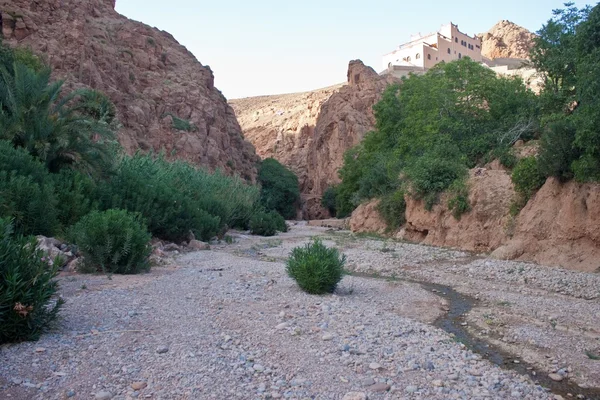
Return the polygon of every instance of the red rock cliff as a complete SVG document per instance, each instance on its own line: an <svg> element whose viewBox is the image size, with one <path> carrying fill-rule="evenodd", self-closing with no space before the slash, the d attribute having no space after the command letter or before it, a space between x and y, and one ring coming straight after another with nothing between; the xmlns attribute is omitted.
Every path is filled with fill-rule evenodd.
<svg viewBox="0 0 600 400"><path fill-rule="evenodd" d="M119 119L123 126L119 133L120 142L129 153L138 150L165 150L167 155L188 160L211 169L220 168L231 173L237 173L250 180L255 179L257 158L252 145L244 140L234 113L224 97L214 86L213 74L209 67L203 65L168 33L128 19L114 11L115 0L0 0L1 31L9 45L29 46L52 66L56 78L64 79L68 88L87 86L104 91L117 106ZM194 123L195 129L189 132L171 128L171 114Z"/></svg>

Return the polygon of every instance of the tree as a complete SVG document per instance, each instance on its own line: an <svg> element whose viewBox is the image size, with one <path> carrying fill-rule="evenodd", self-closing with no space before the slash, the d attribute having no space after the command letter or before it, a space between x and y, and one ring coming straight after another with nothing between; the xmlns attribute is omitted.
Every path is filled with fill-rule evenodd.
<svg viewBox="0 0 600 400"><path fill-rule="evenodd" d="M296 215L296 210L300 197L298 179L295 174L273 158L266 158L260 165L258 177L258 181L261 186L261 204L268 210L274 210L278 212L286 219L293 219Z"/></svg>
<svg viewBox="0 0 600 400"><path fill-rule="evenodd" d="M100 173L108 170L113 160L114 148L115 108L106 96L99 92L87 89L79 90L61 98L62 81L50 82L51 73L49 68L43 68L38 71L26 64L16 60L7 68L6 63L6 49L2 49L3 61L0 65L0 138L11 141L15 147L22 147L44 163L51 172L58 172L61 168L69 167L90 173Z"/></svg>

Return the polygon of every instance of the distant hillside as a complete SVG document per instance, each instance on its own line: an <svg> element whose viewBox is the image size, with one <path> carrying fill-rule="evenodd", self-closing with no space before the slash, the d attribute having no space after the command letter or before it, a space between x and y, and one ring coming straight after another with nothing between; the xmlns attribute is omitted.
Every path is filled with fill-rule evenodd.
<svg viewBox="0 0 600 400"><path fill-rule="evenodd" d="M501 20L486 32L476 35L482 39L482 54L486 57L491 59L500 58L514 58L529 59L529 52L533 46L535 35L526 29L507 20Z"/></svg>

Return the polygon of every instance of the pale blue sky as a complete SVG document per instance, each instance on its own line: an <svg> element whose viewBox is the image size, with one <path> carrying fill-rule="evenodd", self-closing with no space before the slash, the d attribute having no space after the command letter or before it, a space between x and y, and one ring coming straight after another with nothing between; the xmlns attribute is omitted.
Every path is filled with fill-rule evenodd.
<svg viewBox="0 0 600 400"><path fill-rule="evenodd" d="M282 1L266 0L214 0L204 1L182 0L116 0L116 10L128 17L169 32L204 64L211 67L215 75L215 85L229 98L304 91L332 85L345 81L348 61L359 58L379 72L381 68L381 56L409 39L411 34L436 31L442 24L452 21L464 32L471 35L486 31L500 20L507 19L535 32L550 18L552 9L562 7L563 0L504 0L500 2L487 2L456 0L403 1L327 0ZM575 1L577 6L583 6L591 1Z"/></svg>

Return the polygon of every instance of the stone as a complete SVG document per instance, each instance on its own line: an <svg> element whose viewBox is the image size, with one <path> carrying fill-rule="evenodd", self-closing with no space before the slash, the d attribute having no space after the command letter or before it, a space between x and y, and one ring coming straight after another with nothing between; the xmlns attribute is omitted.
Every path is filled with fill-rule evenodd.
<svg viewBox="0 0 600 400"><path fill-rule="evenodd" d="M112 399L113 396L112 393L111 393L107 391L100 391L95 394L95 400L108 400Z"/></svg>
<svg viewBox="0 0 600 400"><path fill-rule="evenodd" d="M414 393L418 391L418 387L411 385L405 387L405 392L408 393Z"/></svg>
<svg viewBox="0 0 600 400"><path fill-rule="evenodd" d="M374 379L369 377L370 378L366 378L361 381L361 386L368 387L366 386L371 386L375 384L375 380Z"/></svg>
<svg viewBox="0 0 600 400"><path fill-rule="evenodd" d="M437 379L432 381L433 386L438 387L442 387L443 385L443 381L439 379Z"/></svg>
<svg viewBox="0 0 600 400"><path fill-rule="evenodd" d="M274 328L277 330L281 330L286 329L289 325L290 324L284 322L279 324Z"/></svg>
<svg viewBox="0 0 600 400"><path fill-rule="evenodd" d="M373 370L377 370L382 368L382 367L379 363L373 362L369 364L369 368Z"/></svg>
<svg viewBox="0 0 600 400"><path fill-rule="evenodd" d="M157 353L159 354L163 354L168 352L169 350L170 349L166 346L159 346L156 350Z"/></svg>
<svg viewBox="0 0 600 400"><path fill-rule="evenodd" d="M551 373L547 375L549 376L548 377L554 381L559 382L563 380L564 378L564 376L557 373Z"/></svg>
<svg viewBox="0 0 600 400"><path fill-rule="evenodd" d="M368 387L367 390L371 392L384 392L390 390L390 385L383 383L379 382L381 383L376 383Z"/></svg>
<svg viewBox="0 0 600 400"><path fill-rule="evenodd" d="M208 243L197 240L193 239L195 240L190 240L190 241L187 246L189 249L197 251L204 250L210 250L210 246Z"/></svg>
<svg viewBox="0 0 600 400"><path fill-rule="evenodd" d="M69 398L73 397L77 394L76 393L75 391L71 389L66 392L66 397Z"/></svg>
<svg viewBox="0 0 600 400"><path fill-rule="evenodd" d="M253 367L253 370L257 372L261 372L265 371L265 367L259 364L255 364Z"/></svg>
<svg viewBox="0 0 600 400"><path fill-rule="evenodd" d="M343 396L342 400L368 400L366 393L360 392L348 392Z"/></svg>
<svg viewBox="0 0 600 400"><path fill-rule="evenodd" d="M334 335L330 333L326 332L328 333L326 333L322 336L322 340L325 341L331 341L334 337Z"/></svg>
<svg viewBox="0 0 600 400"><path fill-rule="evenodd" d="M148 383L139 381L140 382L134 382L131 384L131 388L134 390L138 391L143 389L147 387L147 384Z"/></svg>
<svg viewBox="0 0 600 400"><path fill-rule="evenodd" d="M39 347L35 349L35 352L39 353L47 351L46 350L46 349L42 347Z"/></svg>

